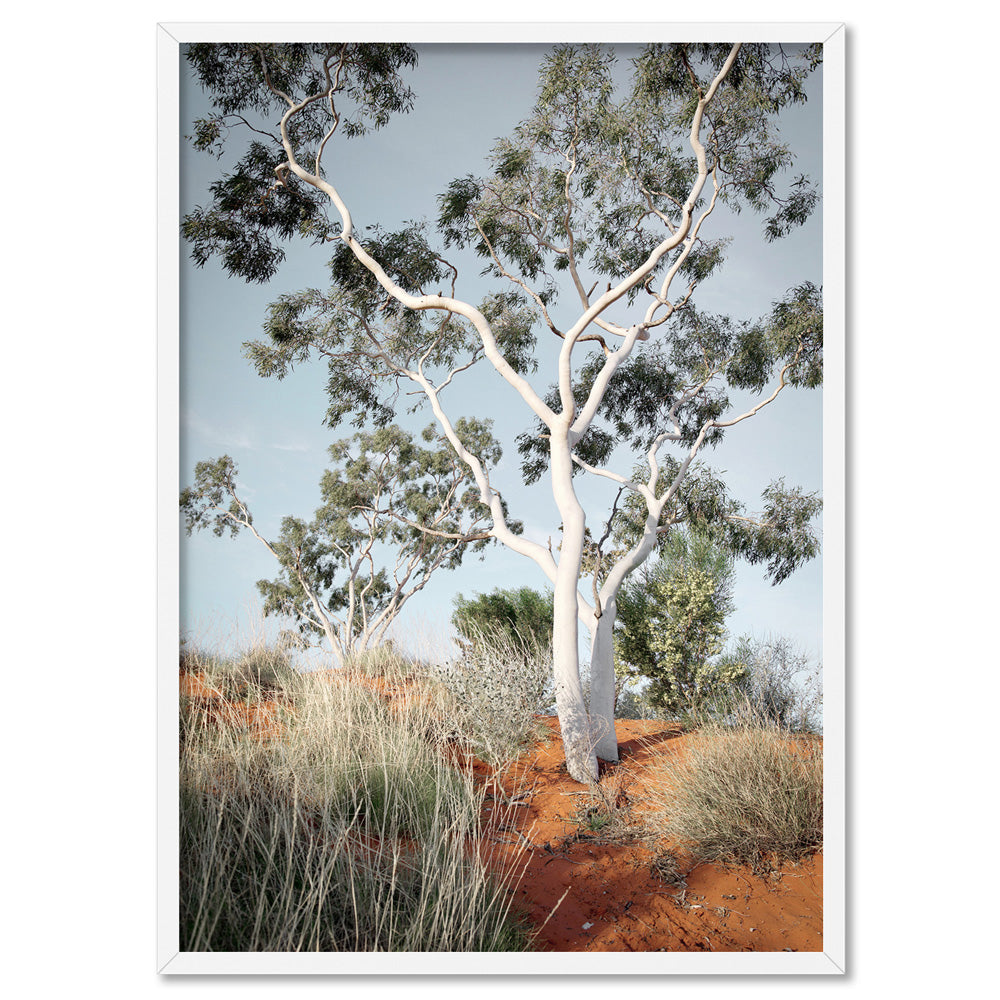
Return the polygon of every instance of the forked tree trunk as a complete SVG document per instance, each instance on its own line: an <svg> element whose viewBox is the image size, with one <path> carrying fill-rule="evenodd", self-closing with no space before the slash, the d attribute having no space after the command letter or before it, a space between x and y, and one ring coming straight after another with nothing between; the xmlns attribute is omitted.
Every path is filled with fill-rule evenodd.
<svg viewBox="0 0 1000 1000"><path fill-rule="evenodd" d="M571 647L557 641L554 636L553 650L556 703L567 769L574 780L589 784L598 779L598 767L590 729L590 723L580 679L575 636ZM575 630L575 608L573 626Z"/></svg>

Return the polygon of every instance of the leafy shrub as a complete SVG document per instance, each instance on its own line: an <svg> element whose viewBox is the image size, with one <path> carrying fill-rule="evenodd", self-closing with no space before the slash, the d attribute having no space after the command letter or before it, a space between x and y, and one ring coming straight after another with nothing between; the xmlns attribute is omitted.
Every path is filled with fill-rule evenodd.
<svg viewBox="0 0 1000 1000"><path fill-rule="evenodd" d="M670 535L660 558L637 573L619 592L615 648L619 693L628 681L643 678L650 680L643 697L661 714L682 718L696 715L709 703L743 679L745 668L738 661L713 659L721 652L726 633L725 619L732 609L733 559L708 536L695 532L675 532Z"/></svg>
<svg viewBox="0 0 1000 1000"><path fill-rule="evenodd" d="M489 645L498 645L503 648L543 649L552 646L553 596L551 592L541 593L526 586L516 589L497 589L487 594L479 594L468 600L460 593L454 599L455 610L452 616L452 622L461 637L460 645L466 652L485 639Z"/></svg>
<svg viewBox="0 0 1000 1000"><path fill-rule="evenodd" d="M469 745L475 754L488 763L503 765L515 760L537 734L536 714L551 714L554 697L551 655L547 647L531 646L511 640L505 631L497 629L490 633L471 632L475 640L461 659L432 668L432 676L450 695L450 707L447 718L452 734Z"/></svg>

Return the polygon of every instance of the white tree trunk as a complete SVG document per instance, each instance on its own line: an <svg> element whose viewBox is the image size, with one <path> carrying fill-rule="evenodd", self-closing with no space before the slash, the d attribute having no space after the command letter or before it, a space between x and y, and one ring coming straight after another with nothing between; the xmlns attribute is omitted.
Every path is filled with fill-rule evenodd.
<svg viewBox="0 0 1000 1000"><path fill-rule="evenodd" d="M551 442L551 467L553 494L562 517L563 527L560 555L554 588L553 643L554 677L557 709L567 767L571 776L579 782L590 783L598 779L597 760L591 735L590 721L580 679L578 631L578 586L585 535L585 515L573 488L570 449L565 437L553 434Z"/></svg>
<svg viewBox="0 0 1000 1000"><path fill-rule="evenodd" d="M339 636L335 627L329 620L323 620L322 625L333 656L339 666L343 666L345 660L345 656L339 640Z"/></svg>
<svg viewBox="0 0 1000 1000"><path fill-rule="evenodd" d="M619 758L614 718L616 679L614 671L613 638L613 629L616 616L616 605L613 599L607 606L603 607L601 617L593 619L591 626L590 703L589 711L597 758L611 762L618 762Z"/></svg>
<svg viewBox="0 0 1000 1000"><path fill-rule="evenodd" d="M288 127L291 119L315 102L331 97L333 92L312 94L297 103L267 81L272 91L290 104L280 123L282 144L289 159L277 169L280 184L285 170L327 194L343 222L341 239L388 293L407 308L447 310L469 319L480 335L485 355L550 431L553 494L563 520L563 537L558 569L543 547L514 535L507 526L498 494L492 491L480 461L465 450L440 407L437 392L420 373L402 372L422 386L458 455L472 467L485 504L494 512L494 538L535 560L554 583L553 653L556 697L568 769L575 779L586 783L597 779L597 758L580 680L577 620L581 599L578 592L586 518L573 490L571 452L595 416L612 375L627 358L637 339L647 340L654 312L666 301L670 284L690 250L701 221L692 229L693 212L709 175L707 154L699 136L704 112L733 65L740 47L737 43L693 113L689 141L698 161L698 176L683 206L681 223L650 253L645 263L590 304L574 325L565 333L559 361L559 385L562 413L557 415L503 356L487 318L470 304L442 295L414 295L396 284L356 238L349 209L334 186L320 174L320 151L313 174L298 163ZM619 350L613 353L578 415L572 391L572 349L585 330L613 304L649 277L666 254L688 240L688 246L669 270L643 324L631 328ZM594 650L592 705L602 731L596 734L602 758L617 760L613 726L614 678L611 636L614 620L614 596L626 572L649 553L650 545L611 583L608 613L591 624ZM657 477L651 454L650 496Z"/></svg>

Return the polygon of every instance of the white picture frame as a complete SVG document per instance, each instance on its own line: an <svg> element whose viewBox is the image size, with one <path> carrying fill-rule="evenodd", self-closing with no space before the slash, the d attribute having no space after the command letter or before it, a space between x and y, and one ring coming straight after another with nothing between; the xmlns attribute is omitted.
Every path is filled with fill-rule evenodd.
<svg viewBox="0 0 1000 1000"><path fill-rule="evenodd" d="M157 29L158 119L158 550L158 912L157 971L163 975L246 974L498 975L633 974L651 975L786 974L840 975L846 973L846 901L845 538L846 498L845 475L846 297L845 278L845 25L837 23L748 23L711 24L546 23L540 24L340 24L164 23ZM823 121L823 215L825 367L823 394L823 558L824 767L825 795L823 952L809 953L613 953L519 954L515 965L504 955L397 954L390 960L376 954L181 953L178 945L176 683L177 638L180 630L177 507L179 480L179 242L180 198L178 106L180 47L190 41L299 41L323 36L355 40L468 43L671 40L823 42L824 46Z"/></svg>

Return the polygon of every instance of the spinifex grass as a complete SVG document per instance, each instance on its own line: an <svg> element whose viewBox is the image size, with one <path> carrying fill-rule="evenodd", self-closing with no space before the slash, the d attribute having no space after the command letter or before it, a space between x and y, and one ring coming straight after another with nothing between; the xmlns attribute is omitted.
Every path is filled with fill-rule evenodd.
<svg viewBox="0 0 1000 1000"><path fill-rule="evenodd" d="M288 704L281 718L281 734L264 740L230 725L207 725L194 714L182 713L183 736L180 762L181 948L190 951L522 950L529 939L509 912L509 894L488 876L484 859L469 848L477 832L482 795L469 776L447 766L435 742L434 696L407 700L402 710L339 674L291 674L281 679ZM255 695L252 678L242 693L251 701ZM214 680L229 672L215 664Z"/></svg>
<svg viewBox="0 0 1000 1000"><path fill-rule="evenodd" d="M695 861L735 861L762 867L769 858L796 859L823 845L823 786L821 742L799 741L784 730L740 725L733 728L710 722L687 735L683 752L674 755L661 773L659 832L689 850Z"/></svg>

